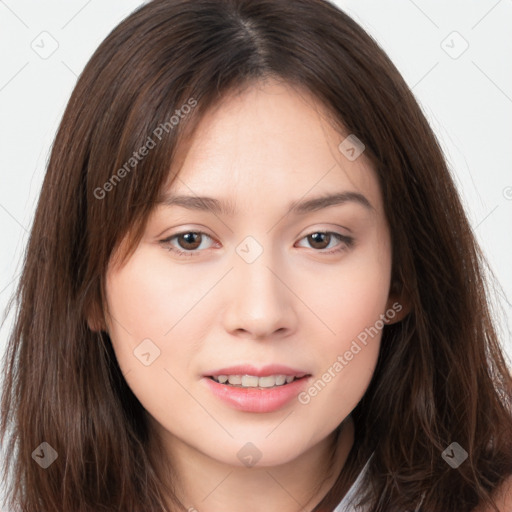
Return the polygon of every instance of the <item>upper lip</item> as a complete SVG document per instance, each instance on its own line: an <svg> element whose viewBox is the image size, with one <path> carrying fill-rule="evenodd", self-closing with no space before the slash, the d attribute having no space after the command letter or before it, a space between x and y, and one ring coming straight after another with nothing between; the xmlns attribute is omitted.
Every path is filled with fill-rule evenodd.
<svg viewBox="0 0 512 512"><path fill-rule="evenodd" d="M251 375L261 377L273 375L278 375L293 376L299 378L310 374L308 372L283 365L276 364L268 365L258 368L250 364L242 364L239 365L223 368L206 373L205 376L209 377L223 375Z"/></svg>

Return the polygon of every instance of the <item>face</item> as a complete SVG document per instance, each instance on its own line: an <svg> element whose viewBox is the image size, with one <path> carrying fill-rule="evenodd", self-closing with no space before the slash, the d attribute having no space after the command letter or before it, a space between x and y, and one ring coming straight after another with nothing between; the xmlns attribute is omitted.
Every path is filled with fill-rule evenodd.
<svg viewBox="0 0 512 512"><path fill-rule="evenodd" d="M384 314L393 319L400 308L389 295L391 268L390 237L377 178L371 164L356 142L341 134L330 125L317 101L305 92L267 80L237 95L229 96L202 120L183 159L178 178L162 193L162 202L153 211L139 246L123 267L110 265L107 275L108 330L125 379L171 447L183 444L219 462L241 467L247 454L259 458L259 465L276 465L291 461L326 438L351 412L365 392L376 366ZM212 380L211 375L233 375L226 385ZM337 194L338 198L315 203L310 201ZM197 196L213 198L217 201L197 201ZM246 374L241 384L257 388L240 387L239 376ZM296 377L290 384L283 377Z"/></svg>

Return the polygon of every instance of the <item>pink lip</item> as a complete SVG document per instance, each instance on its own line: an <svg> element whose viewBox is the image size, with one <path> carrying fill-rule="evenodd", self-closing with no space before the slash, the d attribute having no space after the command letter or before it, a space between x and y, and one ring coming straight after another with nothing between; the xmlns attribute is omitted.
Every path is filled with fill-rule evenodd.
<svg viewBox="0 0 512 512"><path fill-rule="evenodd" d="M269 365L259 368L259 369L249 364L244 364L220 369L204 374L204 376L233 375L251 375L261 377L272 375L280 375L302 377L309 374L308 372L277 364Z"/></svg>
<svg viewBox="0 0 512 512"><path fill-rule="evenodd" d="M236 409L247 412L264 413L276 411L281 408L295 398L307 384L310 379L306 377L299 379L287 384L266 389L258 388L244 388L231 386L219 383L208 377L202 379L214 395ZM231 368L229 374L242 374L240 373L231 373ZM276 374L284 374L277 372Z"/></svg>

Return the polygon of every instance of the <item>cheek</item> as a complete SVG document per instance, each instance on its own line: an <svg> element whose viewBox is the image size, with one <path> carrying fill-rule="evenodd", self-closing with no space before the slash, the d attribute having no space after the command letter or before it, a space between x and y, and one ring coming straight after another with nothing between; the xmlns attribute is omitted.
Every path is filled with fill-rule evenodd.
<svg viewBox="0 0 512 512"><path fill-rule="evenodd" d="M107 276L107 300L114 328L116 327L115 323L120 323L126 330L135 334L149 335L149 331L157 332L162 330L163 326L159 329L158 314L165 302L164 298L165 282L160 273L158 268L153 265L145 264L137 251L126 265L121 270Z"/></svg>
<svg viewBox="0 0 512 512"><path fill-rule="evenodd" d="M312 299L316 306L318 314L329 328L331 335L324 337L328 345L339 350L346 350L353 339L366 329L375 325L385 311L388 299L391 273L391 257L388 239L384 236L378 237L369 237L367 241L352 252L347 254L345 259L338 265L324 268L321 274L317 275L317 283L322 283L321 292L317 292Z"/></svg>
<svg viewBox="0 0 512 512"><path fill-rule="evenodd" d="M141 363L139 356L149 352L150 356L145 356L146 362L154 360L150 367L169 367L168 363L171 357L181 359L184 353L193 353L194 346L189 343L181 343L180 328L188 322L182 320L194 304L198 303L204 292L200 286L185 279L178 266L173 268L159 252L140 246L124 267L116 272L108 273L106 286L108 309L110 314L109 329L114 349L120 364L125 370L140 369Z"/></svg>
<svg viewBox="0 0 512 512"><path fill-rule="evenodd" d="M360 248L344 260L343 264L329 270L330 274L322 279L324 293L316 298L324 321L331 333L318 338L322 349L319 353L320 371L299 401L304 404L315 403L314 408L339 411L339 420L357 405L367 388L373 374L379 353L383 325L382 316L386 311L389 289L391 269L391 257L387 238L375 238L365 246Z"/></svg>
<svg viewBox="0 0 512 512"><path fill-rule="evenodd" d="M191 282L177 266L173 268L159 251L149 250L141 245L122 269L108 274L106 286L108 308L110 313L109 332L115 354L126 382L146 410L163 421L178 420L180 410L190 407L190 396L180 383L186 382L197 347L196 340L201 340L201 335L188 320L187 314L205 293L202 286Z"/></svg>

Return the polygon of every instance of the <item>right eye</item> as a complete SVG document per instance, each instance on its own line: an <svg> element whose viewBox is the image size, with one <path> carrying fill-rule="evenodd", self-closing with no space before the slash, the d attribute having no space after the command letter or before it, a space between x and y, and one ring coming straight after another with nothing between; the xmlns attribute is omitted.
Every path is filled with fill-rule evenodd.
<svg viewBox="0 0 512 512"><path fill-rule="evenodd" d="M200 231L185 231L171 235L159 242L168 250L182 256L187 257L196 256L199 251L197 250L202 244L202 238L205 237L211 239L211 237L205 233ZM175 238L176 239L181 248L174 246L172 242Z"/></svg>

